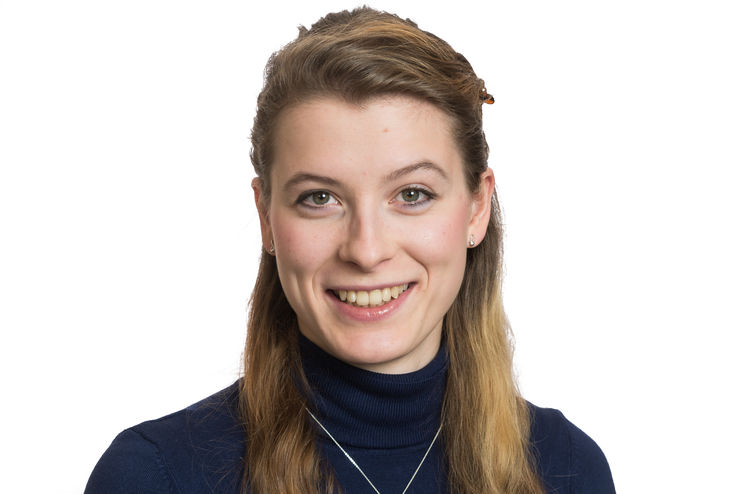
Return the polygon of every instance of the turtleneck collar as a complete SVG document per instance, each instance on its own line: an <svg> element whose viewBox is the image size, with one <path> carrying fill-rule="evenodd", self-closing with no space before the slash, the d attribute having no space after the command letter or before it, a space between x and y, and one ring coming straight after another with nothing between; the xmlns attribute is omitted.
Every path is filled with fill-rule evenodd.
<svg viewBox="0 0 740 494"><path fill-rule="evenodd" d="M347 364L330 355L300 334L299 341L303 368L312 392L313 411L321 422L340 444L351 447L378 449L404 448L429 443L439 427L442 402L445 388L447 365L446 347L443 343L434 359L422 369L406 374L385 374L368 371Z"/></svg>

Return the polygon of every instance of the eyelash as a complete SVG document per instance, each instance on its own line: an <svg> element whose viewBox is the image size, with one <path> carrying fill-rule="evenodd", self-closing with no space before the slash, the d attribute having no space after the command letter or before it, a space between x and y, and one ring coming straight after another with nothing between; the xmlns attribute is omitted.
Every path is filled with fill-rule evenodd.
<svg viewBox="0 0 740 494"><path fill-rule="evenodd" d="M327 207L332 204L310 204L309 199L313 196L317 194L326 194L330 200L332 199L336 202L336 198L329 192L325 190L311 190L305 192L298 197L296 204L304 206L308 208L315 209L319 209Z"/></svg>
<svg viewBox="0 0 740 494"><path fill-rule="evenodd" d="M436 198L436 194L425 188L417 186L411 186L413 187L408 187L400 191L396 196L404 208L405 207L411 208L420 207L425 205ZM405 201L399 197L403 194L407 192L415 192L420 194L420 198L414 201Z"/></svg>
<svg viewBox="0 0 740 494"><path fill-rule="evenodd" d="M413 186L402 189L394 198L393 202L397 201L405 208L414 208L423 206L436 198L436 194L425 188L418 186ZM325 194L329 197L328 201L335 200L333 201L338 202L334 196L328 191L319 189L307 191L301 194L296 201L296 204L311 209L321 209L335 204L329 202L322 204L310 203L311 198L318 194ZM420 198L414 201L404 201L401 197L401 195L408 192L414 192L419 194Z"/></svg>

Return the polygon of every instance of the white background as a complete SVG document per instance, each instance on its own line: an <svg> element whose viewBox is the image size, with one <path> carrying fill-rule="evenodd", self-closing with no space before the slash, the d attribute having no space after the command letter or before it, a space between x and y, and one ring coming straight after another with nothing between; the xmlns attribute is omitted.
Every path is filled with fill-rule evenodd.
<svg viewBox="0 0 740 494"><path fill-rule="evenodd" d="M263 67L270 54L326 12L356 5L338 1L287 2L185 1L0 1L0 343L2 492L81 493L92 467L118 431L130 425L174 411L232 383L238 376L245 329L246 309L260 249L257 220L250 192L249 134ZM736 492L738 374L738 256L740 95L738 13L731 1L520 1L475 3L458 0L446 3L376 1L374 5L412 18L466 55L498 101L484 113L507 230L505 302L517 337L516 362L524 395L538 405L557 407L598 442L609 458L619 493Z"/></svg>

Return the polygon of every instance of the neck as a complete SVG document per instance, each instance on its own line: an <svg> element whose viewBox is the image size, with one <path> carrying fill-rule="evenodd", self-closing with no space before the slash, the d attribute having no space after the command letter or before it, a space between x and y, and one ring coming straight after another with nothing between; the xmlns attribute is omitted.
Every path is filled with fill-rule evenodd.
<svg viewBox="0 0 740 494"><path fill-rule="evenodd" d="M414 372L402 374L382 374L354 367L331 356L301 335L299 339L303 366L311 391L310 401L312 410L321 422L341 444L354 447L392 449L430 443L439 426L442 402L446 381L447 359L444 343L429 364Z"/></svg>

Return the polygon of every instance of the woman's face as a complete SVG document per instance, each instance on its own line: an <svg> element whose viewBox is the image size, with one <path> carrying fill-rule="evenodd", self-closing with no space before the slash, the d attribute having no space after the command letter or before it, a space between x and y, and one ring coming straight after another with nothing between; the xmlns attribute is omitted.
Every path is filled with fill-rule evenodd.
<svg viewBox="0 0 740 494"><path fill-rule="evenodd" d="M474 195L466 187L461 156L452 137L449 117L430 103L405 97L396 96L373 99L360 107L332 98L313 99L282 112L276 129L270 200L260 212L264 247L268 248L273 240L280 280L287 299L296 313L300 331L323 350L352 365L382 373L404 373L422 368L435 356L440 344L443 317L458 293L464 271L470 234L478 244L483 237L489 217L494 180L490 169L483 174L480 190ZM261 189L258 178L253 184L258 205Z"/></svg>

